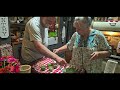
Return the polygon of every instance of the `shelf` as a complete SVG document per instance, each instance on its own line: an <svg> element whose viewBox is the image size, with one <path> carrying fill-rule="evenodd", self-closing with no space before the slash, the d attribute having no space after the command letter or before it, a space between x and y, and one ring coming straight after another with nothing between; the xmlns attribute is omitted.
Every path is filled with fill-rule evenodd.
<svg viewBox="0 0 120 90"><path fill-rule="evenodd" d="M93 28L96 29L104 31L116 31L114 32L120 31L120 22L93 22Z"/></svg>
<svg viewBox="0 0 120 90"><path fill-rule="evenodd" d="M11 29L12 28L17 27L21 27L19 28L24 27L25 27L25 24L23 23L13 23L15 24L10 24Z"/></svg>

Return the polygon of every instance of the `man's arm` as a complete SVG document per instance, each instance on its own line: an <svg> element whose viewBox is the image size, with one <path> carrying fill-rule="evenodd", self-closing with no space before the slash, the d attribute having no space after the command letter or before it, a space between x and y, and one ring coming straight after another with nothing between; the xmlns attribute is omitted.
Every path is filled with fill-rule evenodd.
<svg viewBox="0 0 120 90"><path fill-rule="evenodd" d="M33 42L35 46L39 51L40 53L55 60L60 64L62 65L66 63L65 60L54 53L52 52L39 41L33 41Z"/></svg>

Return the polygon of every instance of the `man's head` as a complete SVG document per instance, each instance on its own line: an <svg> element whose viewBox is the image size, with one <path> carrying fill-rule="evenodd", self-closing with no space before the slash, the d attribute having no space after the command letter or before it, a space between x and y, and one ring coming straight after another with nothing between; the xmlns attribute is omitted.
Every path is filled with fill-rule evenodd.
<svg viewBox="0 0 120 90"><path fill-rule="evenodd" d="M51 22L55 21L55 17L41 17L41 21L40 21L43 27L48 28L46 27L50 27L48 26L52 23Z"/></svg>
<svg viewBox="0 0 120 90"><path fill-rule="evenodd" d="M91 17L75 17L75 19L73 25L76 29L77 32L82 35L83 34L87 31L88 31L91 25L92 21Z"/></svg>

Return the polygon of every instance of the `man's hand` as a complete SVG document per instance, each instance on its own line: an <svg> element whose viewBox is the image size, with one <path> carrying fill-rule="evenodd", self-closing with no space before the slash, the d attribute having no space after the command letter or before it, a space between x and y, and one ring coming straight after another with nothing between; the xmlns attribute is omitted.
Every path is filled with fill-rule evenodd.
<svg viewBox="0 0 120 90"><path fill-rule="evenodd" d="M56 57L56 61L59 62L57 63L63 66L66 66L67 64L67 62L65 61L66 60L60 57L58 57L57 59Z"/></svg>
<svg viewBox="0 0 120 90"><path fill-rule="evenodd" d="M91 60L95 60L99 58L99 52L93 52L91 55L90 61Z"/></svg>

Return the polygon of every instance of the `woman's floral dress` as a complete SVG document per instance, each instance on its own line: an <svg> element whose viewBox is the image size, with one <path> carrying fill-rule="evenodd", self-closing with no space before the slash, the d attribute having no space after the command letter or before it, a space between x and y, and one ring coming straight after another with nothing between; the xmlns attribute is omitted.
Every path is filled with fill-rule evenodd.
<svg viewBox="0 0 120 90"><path fill-rule="evenodd" d="M82 38L77 32L74 33L71 38L67 44L68 45L68 49L72 51L72 59L70 60L70 64L75 66L78 69L84 68L85 69L87 73L99 73L103 72L102 69L102 60L104 59L90 60L89 60L91 56L91 54L95 51L106 51L106 50L110 52L111 54L111 48L108 43L105 37L100 31L92 29L87 40L86 41L83 39Z"/></svg>

